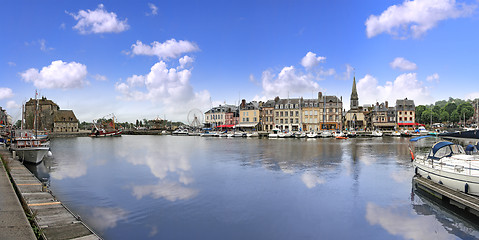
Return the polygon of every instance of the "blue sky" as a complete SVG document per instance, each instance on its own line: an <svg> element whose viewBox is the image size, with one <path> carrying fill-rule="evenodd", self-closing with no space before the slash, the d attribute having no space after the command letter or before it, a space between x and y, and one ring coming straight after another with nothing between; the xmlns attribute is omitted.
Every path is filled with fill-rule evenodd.
<svg viewBox="0 0 479 240"><path fill-rule="evenodd" d="M21 103L34 96L35 88L43 95L59 104L61 109L73 109L80 121L88 121L113 113L122 121L157 117L185 121L189 110L195 108L205 111L212 106L224 103L237 104L238 99L257 100L271 99L275 96L312 98L319 90L326 94L342 96L347 110L354 73L358 84L360 104L370 104L407 97L415 100L417 104L425 104L451 97L464 98L478 98L476 57L479 52L478 1L417 0L406 1L4 1L0 18L0 104L14 118L19 119Z"/></svg>

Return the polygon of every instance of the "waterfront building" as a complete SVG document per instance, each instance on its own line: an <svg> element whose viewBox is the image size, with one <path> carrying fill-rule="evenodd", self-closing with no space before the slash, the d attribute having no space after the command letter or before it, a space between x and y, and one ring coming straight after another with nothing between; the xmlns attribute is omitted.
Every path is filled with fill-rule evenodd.
<svg viewBox="0 0 479 240"><path fill-rule="evenodd" d="M261 129L261 126L257 126L260 122L259 102L255 101L253 101L248 103L247 104L245 99L243 99L240 105L239 110L239 124L236 125L236 128L241 128L251 130L256 130Z"/></svg>
<svg viewBox="0 0 479 240"><path fill-rule="evenodd" d="M363 130L365 129L367 124L366 119L366 113L368 113L368 109L361 106L359 106L359 97L357 92L356 85L355 76L353 79L353 83L351 95L350 100L350 110L345 114L344 121L344 129L349 130Z"/></svg>
<svg viewBox="0 0 479 240"><path fill-rule="evenodd" d="M273 100L269 100L264 103L261 103L260 108L260 122L261 128L260 130L264 131L271 132L274 127L275 127L274 122L274 111L275 101Z"/></svg>
<svg viewBox="0 0 479 240"><path fill-rule="evenodd" d="M233 105L229 105L225 104L226 105L219 105L218 107L214 107L209 110L205 113L205 120L206 126L213 128L217 126L225 125L226 123L226 114L228 113L237 111L237 107ZM229 114L228 117L232 117Z"/></svg>
<svg viewBox="0 0 479 240"><path fill-rule="evenodd" d="M225 113L225 125L235 125L239 123L239 112L238 108L234 107L237 109Z"/></svg>
<svg viewBox="0 0 479 240"><path fill-rule="evenodd" d="M376 105L372 108L371 115L372 129L376 129L390 131L394 130L396 127L396 111L394 107L389 107L388 105L388 101L384 101L386 102L379 104L377 101Z"/></svg>
<svg viewBox="0 0 479 240"><path fill-rule="evenodd" d="M78 120L72 110L59 110L55 112L53 126L54 124L54 132L77 132L79 131L78 126Z"/></svg>
<svg viewBox="0 0 479 240"><path fill-rule="evenodd" d="M0 107L0 123L1 125L5 125L8 124L8 119L7 115L8 116L6 112L7 111L1 108L3 107Z"/></svg>
<svg viewBox="0 0 479 240"><path fill-rule="evenodd" d="M303 131L312 132L319 132L320 130L320 124L322 117L321 112L319 106L319 99L303 99L302 104L302 129Z"/></svg>
<svg viewBox="0 0 479 240"><path fill-rule="evenodd" d="M297 98L293 99L281 99L276 96L274 106L274 126L279 129L283 131L299 131L301 127L301 99Z"/></svg>
<svg viewBox="0 0 479 240"><path fill-rule="evenodd" d="M407 98L403 99L400 99L396 100L397 122L398 128L411 130L415 128L416 124L415 119L415 105L413 100L409 100Z"/></svg>
<svg viewBox="0 0 479 240"><path fill-rule="evenodd" d="M37 100L30 98L30 100L25 103L23 115L24 121L24 129L34 129L35 114L37 114L37 129L40 130L55 132L56 131L69 132L73 131L74 132L78 131L78 120L75 116L72 110L60 110L59 106L51 100L50 100L45 97L41 97L43 98ZM59 122L55 125L55 121ZM37 106L37 101L38 103L38 109Z"/></svg>
<svg viewBox="0 0 479 240"><path fill-rule="evenodd" d="M60 110L59 106L51 100L50 100L45 97L36 100L31 98L25 104L23 116L24 116L24 129L34 129L34 122L37 105L37 100L38 102L37 129L39 130L54 131L54 116L56 112Z"/></svg>
<svg viewBox="0 0 479 240"><path fill-rule="evenodd" d="M322 118L320 118L321 123L320 124L320 130L332 130L341 129L342 118L343 114L343 110L342 97L340 99L336 96L323 96L321 92L319 92L318 95L319 107L319 111Z"/></svg>

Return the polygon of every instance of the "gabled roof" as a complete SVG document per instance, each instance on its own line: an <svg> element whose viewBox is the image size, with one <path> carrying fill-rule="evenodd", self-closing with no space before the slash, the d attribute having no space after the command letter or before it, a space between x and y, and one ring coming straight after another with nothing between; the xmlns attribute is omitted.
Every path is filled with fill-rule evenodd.
<svg viewBox="0 0 479 240"><path fill-rule="evenodd" d="M54 118L54 122L78 122L78 121L75 115L72 110L59 110L55 113Z"/></svg>

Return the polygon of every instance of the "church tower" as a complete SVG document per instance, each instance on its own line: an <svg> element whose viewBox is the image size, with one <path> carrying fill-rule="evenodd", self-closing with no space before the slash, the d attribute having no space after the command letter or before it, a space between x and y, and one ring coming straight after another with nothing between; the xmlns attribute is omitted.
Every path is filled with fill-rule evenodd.
<svg viewBox="0 0 479 240"><path fill-rule="evenodd" d="M359 102L358 93L357 93L355 77L353 79L352 94L351 92L350 103L350 109L353 110L357 110L358 108Z"/></svg>

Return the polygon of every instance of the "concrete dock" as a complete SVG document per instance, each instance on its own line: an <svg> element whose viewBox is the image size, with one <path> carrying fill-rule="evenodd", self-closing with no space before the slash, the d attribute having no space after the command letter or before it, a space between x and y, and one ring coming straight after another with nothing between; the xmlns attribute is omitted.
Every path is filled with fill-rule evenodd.
<svg viewBox="0 0 479 240"><path fill-rule="evenodd" d="M33 233L32 229L25 216L25 213L20 204L21 201L27 208L30 213L34 218L35 223L44 239L80 239L84 240L95 239L102 239L96 234L49 192L44 189L41 182L24 166L18 160L14 160L11 153L4 149L0 149L0 155L9 168L12 179L13 185L17 190L19 194L18 198L14 191L4 193L3 187L0 191L1 195L0 198L3 202L3 196L10 196L16 200L30 232L33 238L18 238L2 237L3 231L0 226L0 239L36 239ZM21 232L28 232L24 225L25 231L19 231L20 225L12 232L15 237ZM3 224L4 220L12 218L7 215L3 216L3 211L0 216L0 224ZM8 181L8 177L3 177L6 173L1 176Z"/></svg>
<svg viewBox="0 0 479 240"><path fill-rule="evenodd" d="M4 165L0 163L0 233L0 239L36 239L36 238L19 200L16 194L5 169Z"/></svg>
<svg viewBox="0 0 479 240"><path fill-rule="evenodd" d="M415 189L419 188L420 189L427 192L433 196L439 198L444 202L453 205L462 209L467 212L475 215L479 218L479 197L467 194L461 192L455 191L444 186L422 177L415 176L413 179L413 185Z"/></svg>

